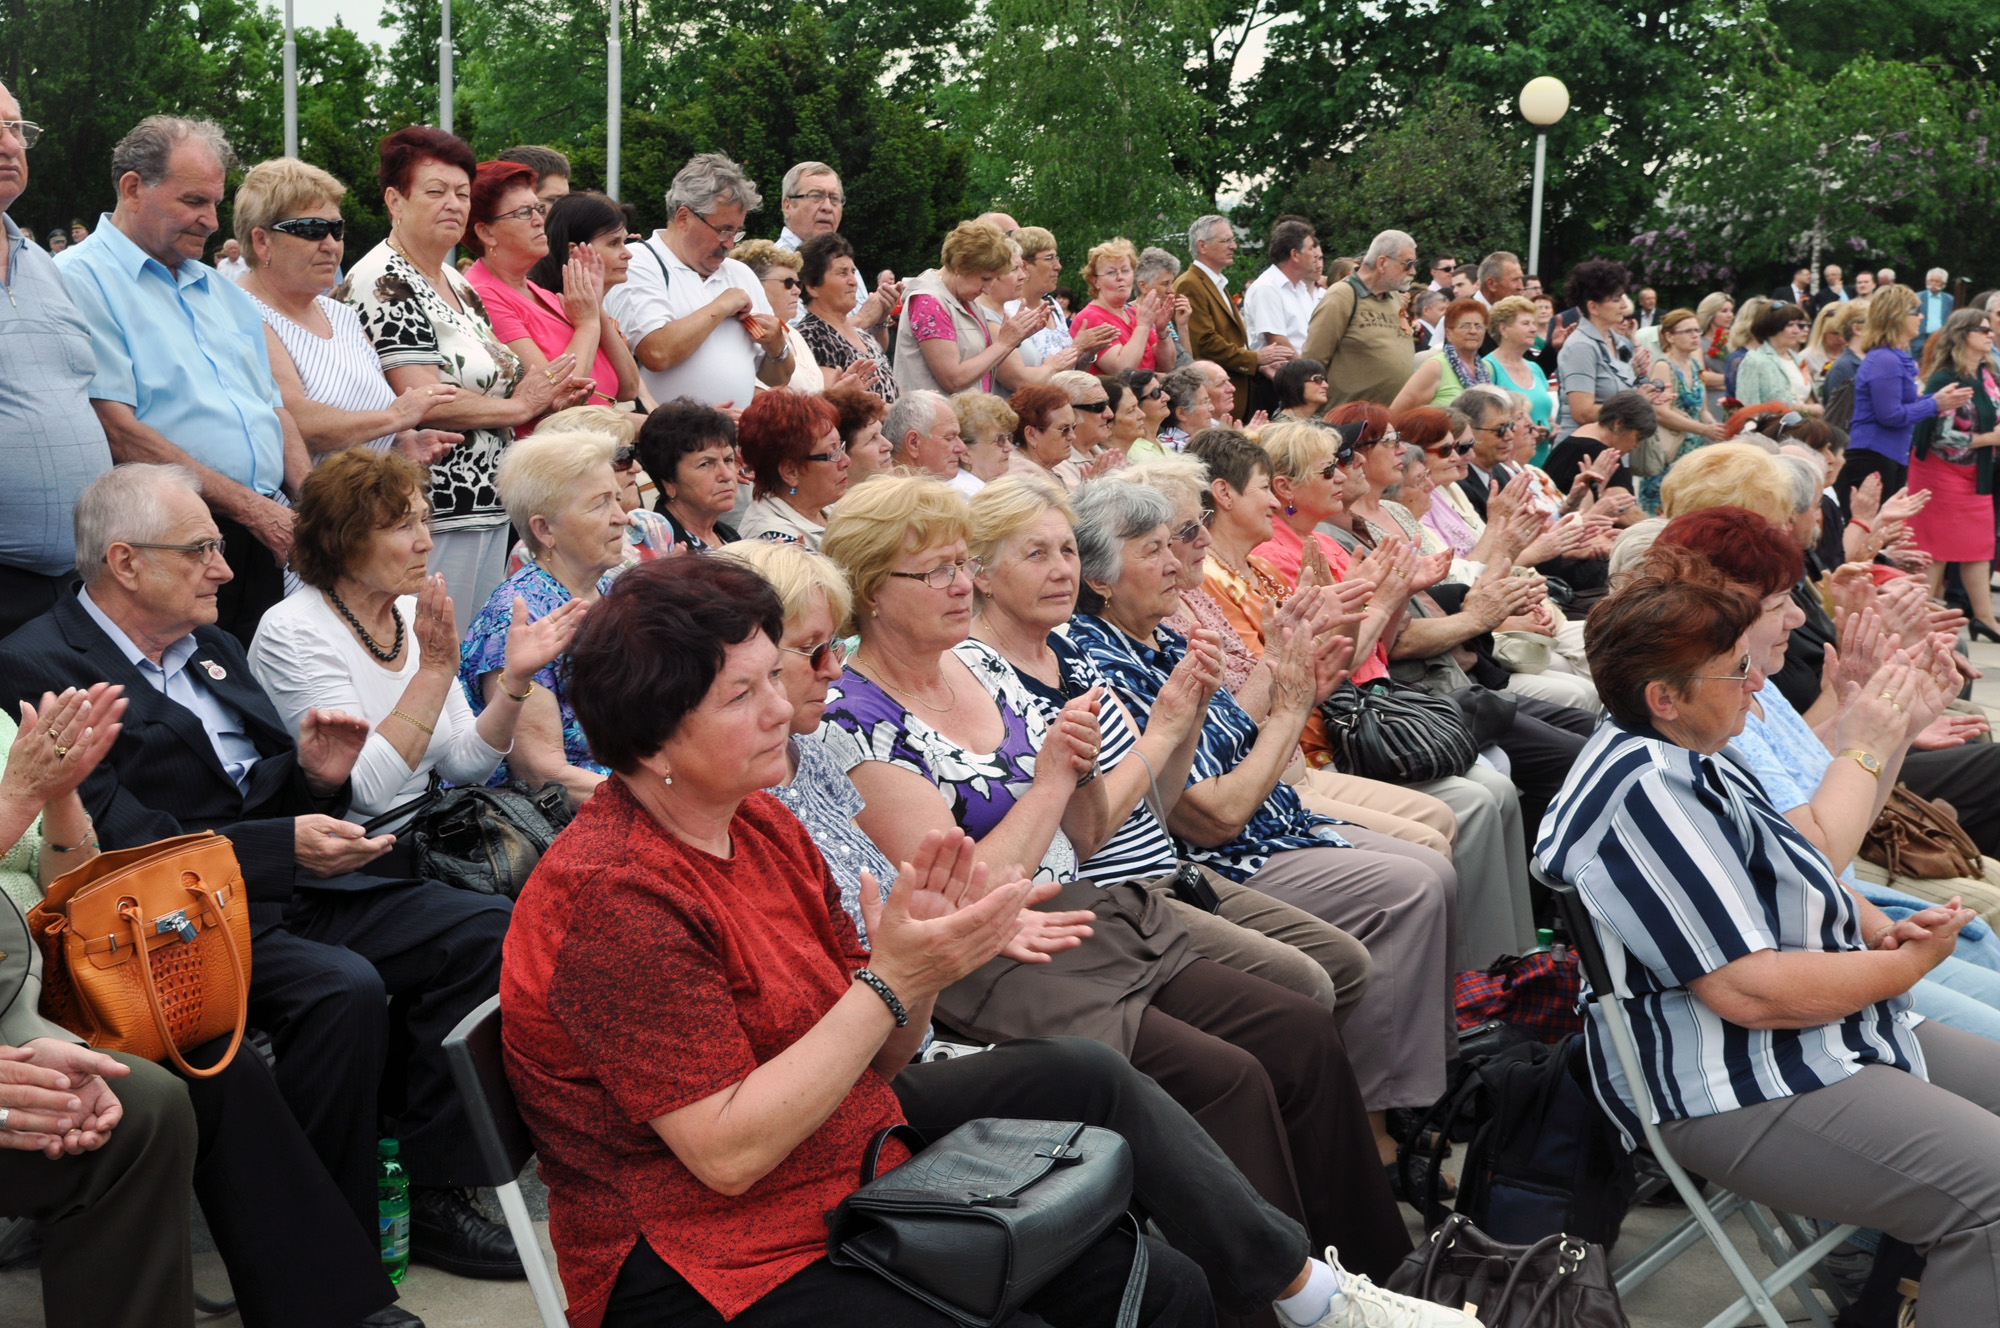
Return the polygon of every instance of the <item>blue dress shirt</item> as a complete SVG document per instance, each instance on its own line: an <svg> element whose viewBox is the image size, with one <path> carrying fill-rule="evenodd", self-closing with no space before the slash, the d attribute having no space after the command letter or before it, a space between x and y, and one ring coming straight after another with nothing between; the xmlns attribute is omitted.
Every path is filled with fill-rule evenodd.
<svg viewBox="0 0 2000 1328"><path fill-rule="evenodd" d="M89 329L96 362L89 397L132 406L140 422L154 429L198 462L267 497L277 493L283 480L283 429L276 412L283 402L271 373L262 319L251 296L198 260L185 260L171 271L124 236L106 213L89 238L54 258Z"/></svg>
<svg viewBox="0 0 2000 1328"><path fill-rule="evenodd" d="M82 608L155 689L194 714L201 723L225 772L242 791L260 754L246 732L243 717L202 682L203 670L223 667L208 660L194 661L199 644L191 633L166 648L158 665L146 657L120 626L96 605L86 588L77 595Z"/></svg>

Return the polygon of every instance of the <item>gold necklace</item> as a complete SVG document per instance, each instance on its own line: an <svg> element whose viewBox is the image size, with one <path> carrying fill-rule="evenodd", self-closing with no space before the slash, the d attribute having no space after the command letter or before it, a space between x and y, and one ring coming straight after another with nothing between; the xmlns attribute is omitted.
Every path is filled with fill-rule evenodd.
<svg viewBox="0 0 2000 1328"><path fill-rule="evenodd" d="M946 705L940 706L926 700L916 693L905 690L889 683L881 675L864 673L880 686L894 694L914 700L925 708L935 713L946 713L956 708L956 693L948 679L943 677L940 670L939 682L945 687L948 699ZM857 657L856 664L861 663Z"/></svg>

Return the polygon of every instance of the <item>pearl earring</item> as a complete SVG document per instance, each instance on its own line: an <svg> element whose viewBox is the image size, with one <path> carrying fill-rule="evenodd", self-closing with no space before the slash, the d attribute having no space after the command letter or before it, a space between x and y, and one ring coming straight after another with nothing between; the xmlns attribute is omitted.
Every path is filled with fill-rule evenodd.
<svg viewBox="0 0 2000 1328"><path fill-rule="evenodd" d="M671 786L674 784L674 780L670 773L663 777L663 784L666 786Z"/></svg>

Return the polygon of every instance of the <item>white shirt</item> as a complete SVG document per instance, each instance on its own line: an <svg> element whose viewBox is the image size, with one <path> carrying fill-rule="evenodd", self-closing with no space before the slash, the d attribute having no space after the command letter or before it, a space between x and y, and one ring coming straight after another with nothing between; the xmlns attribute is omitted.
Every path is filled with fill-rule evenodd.
<svg viewBox="0 0 2000 1328"><path fill-rule="evenodd" d="M241 278L248 273L247 263L241 259L230 259L226 258L219 258L215 265L217 271L226 279L233 283L240 282Z"/></svg>
<svg viewBox="0 0 2000 1328"><path fill-rule="evenodd" d="M1278 266L1274 265L1264 270L1245 287L1243 309L1249 346L1254 349L1265 345L1273 334L1285 336L1294 348L1302 350L1311 316L1318 302L1319 292L1306 280L1289 280Z"/></svg>
<svg viewBox="0 0 2000 1328"><path fill-rule="evenodd" d="M1193 262L1193 266L1201 271L1214 283L1218 290L1226 294L1228 279L1225 275L1217 272L1198 260Z"/></svg>
<svg viewBox="0 0 2000 1328"><path fill-rule="evenodd" d="M946 482L948 487L958 490L969 498L985 487L986 483L967 468L962 467L953 478Z"/></svg>
<svg viewBox="0 0 2000 1328"><path fill-rule="evenodd" d="M351 820L370 818L423 794L433 768L452 784L483 785L506 754L483 741L463 691L454 678L438 717L432 722L435 732L415 770L379 731L422 664L415 633L416 597L400 597L395 607L405 626L408 648L400 668L387 668L366 651L320 590L306 587L265 612L248 652L252 672L269 696L286 726L295 730L308 707L336 708L367 720L372 728L352 771Z"/></svg>
<svg viewBox="0 0 2000 1328"><path fill-rule="evenodd" d="M727 258L706 279L674 254L659 231L651 238L635 247L625 281L606 294L606 308L620 324L634 352L644 338L673 320L689 316L716 299L731 286L742 290L750 297L750 311L764 317L774 313L761 284L746 264ZM729 401L739 410L750 405L764 351L735 318L726 319L683 361L659 372L640 367L640 379L654 401L663 403L684 395L713 407Z"/></svg>

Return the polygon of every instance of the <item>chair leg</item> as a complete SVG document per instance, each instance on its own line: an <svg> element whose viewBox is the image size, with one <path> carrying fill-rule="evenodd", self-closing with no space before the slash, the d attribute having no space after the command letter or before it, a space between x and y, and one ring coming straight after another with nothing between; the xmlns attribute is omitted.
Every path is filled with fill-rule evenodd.
<svg viewBox="0 0 2000 1328"><path fill-rule="evenodd" d="M1836 1316L1848 1307L1849 1299L1842 1291L1831 1273L1823 1262L1814 1269L1815 1279L1829 1298ZM1773 1215L1786 1234L1794 1248L1803 1248L1813 1241L1805 1227L1795 1215L1779 1210L1772 1209Z"/></svg>
<svg viewBox="0 0 2000 1328"><path fill-rule="evenodd" d="M517 1180L498 1187L496 1193L531 1287L544 1328L567 1328L567 1321L554 1279L544 1257Z"/></svg>
<svg viewBox="0 0 2000 1328"><path fill-rule="evenodd" d="M1640 1286L1690 1248L1704 1239L1704 1230L1691 1213L1651 1247L1614 1271L1614 1281L1621 1298ZM1718 1223L1725 1222L1745 1203L1740 1197L1718 1188L1711 1201L1705 1200Z"/></svg>
<svg viewBox="0 0 2000 1328"><path fill-rule="evenodd" d="M1774 1266L1783 1265L1794 1253L1794 1244L1781 1236L1774 1227L1763 1205L1753 1203L1746 1206L1745 1217ZM1810 1283L1817 1280L1814 1265L1807 1268L1803 1276L1790 1284L1790 1290L1817 1328L1832 1328L1832 1322ZM1805 1248L1802 1242L1796 1248Z"/></svg>

